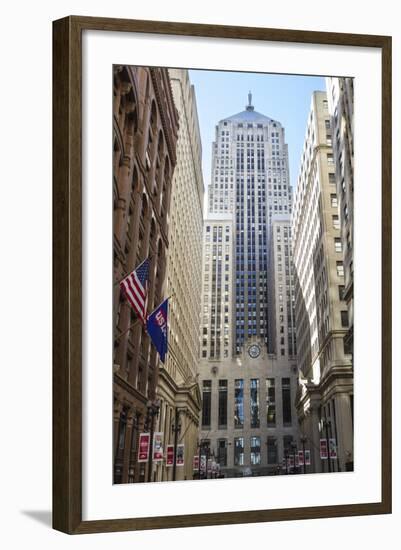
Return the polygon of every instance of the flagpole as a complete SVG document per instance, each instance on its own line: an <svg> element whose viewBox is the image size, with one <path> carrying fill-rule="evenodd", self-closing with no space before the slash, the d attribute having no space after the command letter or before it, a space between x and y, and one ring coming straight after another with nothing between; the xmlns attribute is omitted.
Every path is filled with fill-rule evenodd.
<svg viewBox="0 0 401 550"><path fill-rule="evenodd" d="M150 261L153 257L155 255L152 255L144 259L136 268L134 268L127 273L119 280L113 283L113 286L119 285L127 276L135 270L139 269L147 259L148 260Z"/></svg>
<svg viewBox="0 0 401 550"><path fill-rule="evenodd" d="M140 320L138 317L127 329L118 335L115 339L116 340L118 340L124 335L128 332L134 327L135 327Z"/></svg>

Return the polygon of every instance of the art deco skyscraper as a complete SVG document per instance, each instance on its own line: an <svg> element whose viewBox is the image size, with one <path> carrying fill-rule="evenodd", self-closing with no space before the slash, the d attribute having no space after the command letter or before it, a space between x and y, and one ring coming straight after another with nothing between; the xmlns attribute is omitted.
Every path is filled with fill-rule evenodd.
<svg viewBox="0 0 401 550"><path fill-rule="evenodd" d="M297 380L296 354L293 326L293 300L289 218L292 198L289 179L288 154L284 130L279 122L255 111L250 94L244 111L220 121L216 127L216 136L212 151L212 178L208 190L208 216L204 223L203 280L201 330L201 356L199 374L202 394L201 441L203 453L218 463L223 474L230 477L245 475L270 475L278 472L284 457L298 445L298 430L294 402ZM274 326L269 344L268 316Z"/></svg>
<svg viewBox="0 0 401 550"><path fill-rule="evenodd" d="M267 346L268 337L267 288L268 253L269 228L273 214L289 214L291 210L291 190L289 176L288 147L285 141L285 131L280 123L254 110L251 93L249 93L247 106L244 111L220 121L216 127L216 135L212 153L212 180L208 190L209 200L209 213L214 214L232 213L235 237L234 258L234 300L235 304L233 334L233 353L239 354L245 341L250 337L259 336Z"/></svg>

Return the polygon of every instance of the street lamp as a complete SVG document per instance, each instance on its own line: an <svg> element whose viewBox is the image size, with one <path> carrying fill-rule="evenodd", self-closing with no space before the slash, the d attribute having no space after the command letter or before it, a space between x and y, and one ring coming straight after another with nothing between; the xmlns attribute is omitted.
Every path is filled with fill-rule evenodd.
<svg viewBox="0 0 401 550"><path fill-rule="evenodd" d="M296 472L296 466L295 457L297 450L297 446L295 442L292 442L291 445L291 447L293 455L294 462L294 466L293 471L295 475Z"/></svg>
<svg viewBox="0 0 401 550"><path fill-rule="evenodd" d="M148 428L150 421L150 443L148 469L148 482L151 482L152 467L153 455L153 447L154 425L154 418L158 415L160 407L160 399L155 399L157 400L147 402L147 413L146 424Z"/></svg>
<svg viewBox="0 0 401 550"><path fill-rule="evenodd" d="M207 478L207 471L208 455L209 447L207 443L207 441L200 439L199 442L199 479L202 479L201 465L202 463L202 456L205 456L206 460L204 476L206 480ZM203 455L203 450L206 450L206 455Z"/></svg>
<svg viewBox="0 0 401 550"><path fill-rule="evenodd" d="M302 443L303 455L303 472L305 475L306 471L305 456L305 444L307 440L306 436L302 436L300 439L301 443Z"/></svg>
<svg viewBox="0 0 401 550"><path fill-rule="evenodd" d="M177 454L178 434L180 433L181 429L181 425L179 422L179 415L180 411L176 406L175 411L175 416L174 425L172 426L172 430L174 434L174 450L173 471L173 481L177 480L176 479L176 468Z"/></svg>
<svg viewBox="0 0 401 550"><path fill-rule="evenodd" d="M289 454L287 446L284 450L285 465L286 469L286 475L288 475L288 464Z"/></svg>

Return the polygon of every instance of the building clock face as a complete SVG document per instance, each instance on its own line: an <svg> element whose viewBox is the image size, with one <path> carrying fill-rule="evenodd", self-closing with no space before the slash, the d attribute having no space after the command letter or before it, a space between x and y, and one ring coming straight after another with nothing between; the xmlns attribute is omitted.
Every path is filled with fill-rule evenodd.
<svg viewBox="0 0 401 550"><path fill-rule="evenodd" d="M252 344L248 349L249 356L252 358L256 358L259 356L260 352L260 347L256 344Z"/></svg>

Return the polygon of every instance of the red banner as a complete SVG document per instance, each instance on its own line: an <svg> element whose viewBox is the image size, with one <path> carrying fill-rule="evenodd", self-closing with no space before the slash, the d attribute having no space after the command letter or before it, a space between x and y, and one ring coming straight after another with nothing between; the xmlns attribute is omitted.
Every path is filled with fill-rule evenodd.
<svg viewBox="0 0 401 550"><path fill-rule="evenodd" d="M166 454L166 466L173 466L174 462L174 445L167 445Z"/></svg>
<svg viewBox="0 0 401 550"><path fill-rule="evenodd" d="M199 471L199 455L194 455L193 460L193 471Z"/></svg>
<svg viewBox="0 0 401 550"><path fill-rule="evenodd" d="M320 439L320 457L323 461L324 460L328 459L328 455L327 440L325 439Z"/></svg>
<svg viewBox="0 0 401 550"><path fill-rule="evenodd" d="M155 462L162 461L163 459L163 433L161 432L156 432L154 433L153 446L153 461Z"/></svg>
<svg viewBox="0 0 401 550"><path fill-rule="evenodd" d="M149 459L150 436L150 434L148 433L142 433L139 437L139 443L138 462L147 462Z"/></svg>

